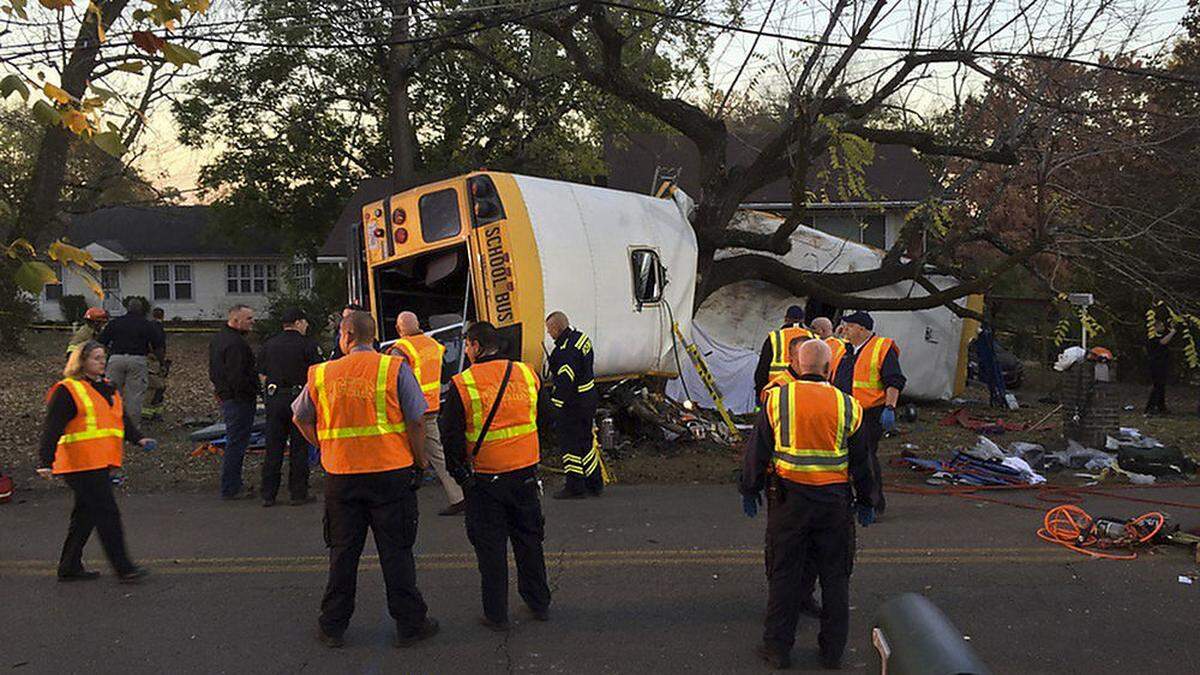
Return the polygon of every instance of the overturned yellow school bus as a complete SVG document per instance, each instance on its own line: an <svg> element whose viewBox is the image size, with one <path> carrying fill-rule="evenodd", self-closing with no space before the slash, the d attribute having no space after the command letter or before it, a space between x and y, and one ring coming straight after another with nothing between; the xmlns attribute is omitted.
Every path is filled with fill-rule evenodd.
<svg viewBox="0 0 1200 675"><path fill-rule="evenodd" d="M477 172L412 188L365 204L357 236L352 237L348 268L351 296L368 304L385 343L395 339L395 318L402 310L414 311L447 348L447 376L461 365L461 335L463 324L482 319L495 324L505 336L510 355L541 369L550 345L543 322L550 311L563 310L575 326L590 335L596 352L595 370L598 378L678 374L671 323L677 319L686 335L691 321L697 253L695 236L685 216L691 202L680 192L667 199L572 183L497 172Z"/></svg>

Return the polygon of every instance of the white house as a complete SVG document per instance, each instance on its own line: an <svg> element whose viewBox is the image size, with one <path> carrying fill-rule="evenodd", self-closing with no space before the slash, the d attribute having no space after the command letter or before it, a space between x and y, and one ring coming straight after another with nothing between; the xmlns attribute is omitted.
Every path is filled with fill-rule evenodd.
<svg viewBox="0 0 1200 675"><path fill-rule="evenodd" d="M824 195L807 205L810 228L879 249L888 249L895 243L909 211L935 193L938 185L929 169L911 148L897 145L876 145L874 161L864 169L863 178L868 196L855 201L839 201ZM697 200L703 197L699 182L700 157L697 149L686 137L644 133L632 133L605 139L605 155L609 172L604 181L609 187L643 193L653 191L656 177L665 173L676 175L679 187ZM787 179L779 178L753 191L740 206L745 209L785 215L791 210L790 188ZM745 164L757 156L753 138L733 137L726 151L730 164ZM820 177L821 165L810 170L809 188L818 194L835 193ZM908 242L909 249L920 246L922 241Z"/></svg>
<svg viewBox="0 0 1200 675"><path fill-rule="evenodd" d="M148 298L153 306L163 308L167 320L223 320L229 307L239 303L265 310L269 295L279 291L289 276L301 290L312 286L311 265L295 262L283 254L277 241L267 236L247 231L235 240L214 227L208 206L119 206L74 216L68 232L69 242L88 251L101 266L99 277L106 294L102 300L92 293L78 276L58 270L61 283L45 286L38 302L43 320L56 321L64 319L59 299L64 295L82 295L89 306L102 306L114 315L123 313L122 300L130 295Z"/></svg>

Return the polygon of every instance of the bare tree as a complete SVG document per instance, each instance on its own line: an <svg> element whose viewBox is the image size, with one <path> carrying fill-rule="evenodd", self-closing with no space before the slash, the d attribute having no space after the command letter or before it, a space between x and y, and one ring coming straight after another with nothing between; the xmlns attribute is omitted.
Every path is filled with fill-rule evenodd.
<svg viewBox="0 0 1200 675"><path fill-rule="evenodd" d="M664 58L635 38L661 22L688 22L715 27L696 3L629 4L594 0L524 22L557 42L580 77L606 94L636 107L689 139L700 152L701 192L694 221L700 252L698 304L719 287L752 278L844 308L912 310L944 305L962 313L953 303L968 294L985 290L1007 271L1030 262L1058 236L1047 216L1041 228L986 266L955 266L956 252L997 238L976 205L965 211L974 217L947 223L947 209L977 172L987 165L1016 165L1028 159L1019 152L1030 138L1031 123L1063 112L1046 91L1072 59L1092 57L1111 46L1105 40L1122 17L1137 16L1135 4L1104 0L1018 3L920 0L911 3L835 0L813 6L806 26L793 27L794 41L803 47L785 66L788 89L776 123L751 161L731 166L727 160L732 131L717 113L652 85L645 76L645 63ZM844 273L826 273L793 269L779 260L790 248L792 234L806 221L813 169L844 144L859 141L907 146L926 157L957 160L942 192L909 216L905 226L877 269ZM1006 90L1018 107L1006 125L991 127L989 136L981 136L965 102L990 83L1002 79L1007 66L1031 59L1043 65L1039 78ZM750 193L780 178L788 179L793 207L774 232L754 232L735 228L735 214ZM917 283L927 294L902 298L864 298L857 293L907 280ZM928 279L933 263L958 275L959 284L939 289ZM921 251L910 251L909 242L923 237L927 244ZM940 113L936 129L923 121ZM1126 24L1123 35L1137 32Z"/></svg>

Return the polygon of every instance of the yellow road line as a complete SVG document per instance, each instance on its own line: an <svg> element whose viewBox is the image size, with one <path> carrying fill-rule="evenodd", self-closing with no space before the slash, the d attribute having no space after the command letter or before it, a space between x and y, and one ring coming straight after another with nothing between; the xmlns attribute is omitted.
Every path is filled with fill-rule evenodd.
<svg viewBox="0 0 1200 675"><path fill-rule="evenodd" d="M761 548L749 549L629 549L557 552L547 550L546 557L552 559L562 559L582 562L591 559L612 559L605 562L635 562L642 560L749 557L761 559L764 553ZM931 560L955 555L992 557L1005 554L1044 555L1061 554L1057 549L1046 547L954 547L937 548L895 547L863 549L858 552L859 558L900 554L914 559ZM143 564L192 566L264 564L268 566L326 564L327 556L242 556L238 557L196 557L143 559ZM467 562L474 564L474 553L432 553L416 555L416 559L422 564L436 565L442 562ZM0 570L34 567L54 567L56 562L51 560L0 561ZM365 562L379 561L377 555L364 555L361 559Z"/></svg>
<svg viewBox="0 0 1200 675"><path fill-rule="evenodd" d="M861 555L855 560L855 565L982 565L1072 562L1080 560L1080 556L1052 551L1047 554L995 556L923 556ZM574 558L566 558L567 567L584 568L635 566L644 567L698 565L723 566L762 566L761 552L758 556L729 556L725 555L689 557ZM303 574L328 572L327 564L285 561L280 564L265 565L248 562L237 564L226 563L207 565L152 565L155 574L174 575L231 574ZM417 569L424 571L453 570L475 570L475 560L418 560ZM24 566L5 569L2 574L18 576L50 576L56 573L52 563L42 566ZM378 559L363 560L363 569L378 569ZM549 556L551 564L555 561L555 556Z"/></svg>

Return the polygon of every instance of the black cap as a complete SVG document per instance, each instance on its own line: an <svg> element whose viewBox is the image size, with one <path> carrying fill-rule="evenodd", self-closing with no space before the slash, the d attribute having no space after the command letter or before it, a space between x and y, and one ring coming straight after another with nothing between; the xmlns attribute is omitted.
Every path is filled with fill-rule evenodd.
<svg viewBox="0 0 1200 675"><path fill-rule="evenodd" d="M805 318L805 312L803 308L797 305L788 306L784 320L798 322L803 322Z"/></svg>
<svg viewBox="0 0 1200 675"><path fill-rule="evenodd" d="M284 324L291 324L303 319L307 319L305 313L300 309L296 307L289 307L282 312L281 321Z"/></svg>
<svg viewBox="0 0 1200 675"><path fill-rule="evenodd" d="M868 330L873 330L874 323L872 318L866 311L856 311L842 318L842 323L851 323L859 325Z"/></svg>

